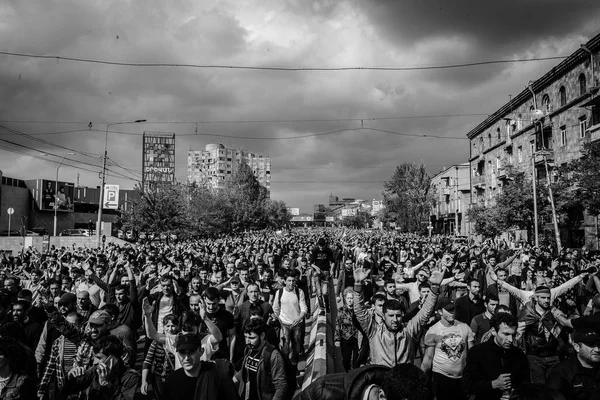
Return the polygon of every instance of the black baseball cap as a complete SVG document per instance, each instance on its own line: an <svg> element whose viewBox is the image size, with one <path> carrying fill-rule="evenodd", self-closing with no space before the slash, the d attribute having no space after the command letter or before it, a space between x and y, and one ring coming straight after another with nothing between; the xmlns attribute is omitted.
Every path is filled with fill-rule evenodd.
<svg viewBox="0 0 600 400"><path fill-rule="evenodd" d="M600 333L596 329L588 328L583 328L577 329L572 333L572 339L574 343L596 344L600 344Z"/></svg>
<svg viewBox="0 0 600 400"><path fill-rule="evenodd" d="M185 334L178 337L176 347L176 351L179 352L187 350L188 351L194 351L200 348L201 344L201 339L198 335L194 334Z"/></svg>
<svg viewBox="0 0 600 400"><path fill-rule="evenodd" d="M447 311L451 312L455 310L455 304L450 298L446 297L441 297L438 301L436 305L436 309L439 310L443 309Z"/></svg>

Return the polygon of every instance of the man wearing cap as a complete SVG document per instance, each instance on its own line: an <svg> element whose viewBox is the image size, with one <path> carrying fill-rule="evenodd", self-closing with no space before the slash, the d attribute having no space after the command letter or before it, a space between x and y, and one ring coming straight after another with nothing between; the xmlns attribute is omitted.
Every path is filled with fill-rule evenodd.
<svg viewBox="0 0 600 400"><path fill-rule="evenodd" d="M201 361L203 350L200 336L192 334L187 334L179 337L176 344L176 351L182 363L182 368L176 370L167 378L167 397L172 400L195 399L211 400L240 399L232 380L233 369L231 364L223 360L217 360L213 362Z"/></svg>
<svg viewBox="0 0 600 400"><path fill-rule="evenodd" d="M65 317L59 313L53 305L46 305L46 311L48 314L48 322L56 327L56 329L77 346L77 350L73 364L73 368L80 367L90 368L93 365L94 355L93 347L97 340L102 337L110 334L110 326L112 318L109 313L104 310L96 310L90 316L86 324L82 327L73 325L66 321ZM124 352L122 358L126 366L129 366L130 356L129 352Z"/></svg>
<svg viewBox="0 0 600 400"><path fill-rule="evenodd" d="M563 361L551 369L547 381L548 386L558 391L570 400L596 400L600 398L600 333L596 330L588 328L583 328L574 330L571 336L572 343L576 352L576 356Z"/></svg>
<svg viewBox="0 0 600 400"><path fill-rule="evenodd" d="M434 397L438 400L452 400L457 399L464 400L466 396L462 393L461 382L463 370L466 364L467 351L473 346L474 338L473 333L468 325L455 319L456 304L446 297L438 300L437 309L441 319L426 332L424 341L426 348L421 367L425 373L432 369L432 387Z"/></svg>

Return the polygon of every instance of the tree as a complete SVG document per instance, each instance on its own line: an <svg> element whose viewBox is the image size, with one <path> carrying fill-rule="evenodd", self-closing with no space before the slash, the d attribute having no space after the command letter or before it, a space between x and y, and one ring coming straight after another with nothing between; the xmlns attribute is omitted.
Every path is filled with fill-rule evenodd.
<svg viewBox="0 0 600 400"><path fill-rule="evenodd" d="M171 233L180 234L185 231L189 226L186 209L187 211L186 201L182 185L164 184L159 184L143 190L138 186L134 187L137 193L137 199L132 201L131 210L123 213L123 223L125 227L132 229L138 232L145 232L159 234L167 234L167 238Z"/></svg>
<svg viewBox="0 0 600 400"><path fill-rule="evenodd" d="M265 212L265 204L267 199L266 190L259 182L248 165L242 162L227 182L223 191L224 198L223 199L231 215L230 225L229 228L233 231L242 231L249 228L262 229L267 225L268 219Z"/></svg>
<svg viewBox="0 0 600 400"><path fill-rule="evenodd" d="M501 234L502 230L500 227L499 217L497 213L497 209L493 207L476 206L471 208L466 212L470 222L471 220L474 224L474 229L476 233L488 238L493 238Z"/></svg>
<svg viewBox="0 0 600 400"><path fill-rule="evenodd" d="M382 216L382 221L388 222L395 222L400 229L407 232L417 232L423 229L423 224L427 221L430 210L433 203L433 194L431 191L431 179L429 175L426 171L424 165L418 165L405 163L397 167L391 178L384 183L384 190L383 195L385 207Z"/></svg>
<svg viewBox="0 0 600 400"><path fill-rule="evenodd" d="M577 199L590 215L595 216L600 215L600 141L585 143L581 151L582 157L569 163L569 170L571 173L571 180L575 188L574 192Z"/></svg>

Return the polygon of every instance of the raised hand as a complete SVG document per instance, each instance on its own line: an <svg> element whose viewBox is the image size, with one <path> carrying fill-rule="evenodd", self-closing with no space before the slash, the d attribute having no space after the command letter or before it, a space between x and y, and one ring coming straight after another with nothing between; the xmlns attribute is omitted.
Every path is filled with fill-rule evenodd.
<svg viewBox="0 0 600 400"><path fill-rule="evenodd" d="M354 270L353 273L354 278L355 282L361 282L368 278L368 277L371 272L371 270L360 267Z"/></svg>
<svg viewBox="0 0 600 400"><path fill-rule="evenodd" d="M153 310L152 304L151 306L147 297L145 297L142 301L142 308L145 315L151 315Z"/></svg>

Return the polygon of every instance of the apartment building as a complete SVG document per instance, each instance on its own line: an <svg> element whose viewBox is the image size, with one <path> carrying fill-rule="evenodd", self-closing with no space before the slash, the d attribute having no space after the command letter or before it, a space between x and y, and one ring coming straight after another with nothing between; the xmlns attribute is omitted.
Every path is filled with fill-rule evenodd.
<svg viewBox="0 0 600 400"><path fill-rule="evenodd" d="M229 148L221 144L207 144L204 150L190 150L188 153L188 159L187 168L188 182L194 182L200 185L205 185L214 189L222 189L228 179L242 162L246 163L252 170L261 185L265 187L270 197L271 179L271 165L270 158L251 152L241 149Z"/></svg>

